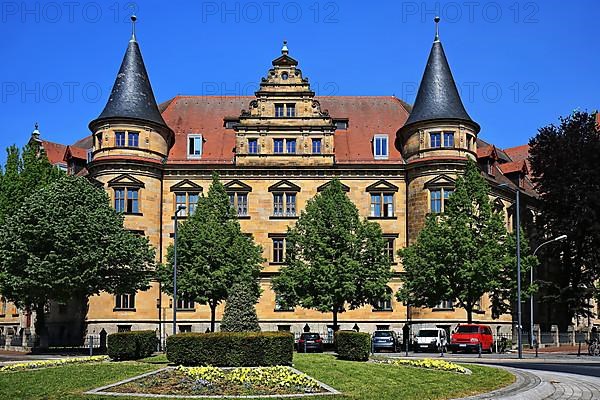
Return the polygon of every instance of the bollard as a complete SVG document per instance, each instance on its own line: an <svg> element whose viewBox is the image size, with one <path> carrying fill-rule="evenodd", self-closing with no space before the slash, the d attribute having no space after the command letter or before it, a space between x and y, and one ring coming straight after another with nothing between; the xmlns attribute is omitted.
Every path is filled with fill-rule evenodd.
<svg viewBox="0 0 600 400"><path fill-rule="evenodd" d="M440 357L442 357L443 359L444 355L444 345L442 345L440 346L441 352Z"/></svg>
<svg viewBox="0 0 600 400"><path fill-rule="evenodd" d="M478 348L478 358L481 358L482 356L482 347L481 343L479 343Z"/></svg>
<svg viewBox="0 0 600 400"><path fill-rule="evenodd" d="M89 337L89 355L92 356L93 356L93 337L91 334Z"/></svg>
<svg viewBox="0 0 600 400"><path fill-rule="evenodd" d="M578 347L578 352L577 357L580 358L581 356L581 342L579 342Z"/></svg>
<svg viewBox="0 0 600 400"><path fill-rule="evenodd" d="M405 352L405 356L408 357L409 344L409 340L408 337L406 341Z"/></svg>
<svg viewBox="0 0 600 400"><path fill-rule="evenodd" d="M306 355L307 351L307 340L305 340L304 343L304 352Z"/></svg>
<svg viewBox="0 0 600 400"><path fill-rule="evenodd" d="M536 340L535 347L535 357L538 358L538 354L539 344Z"/></svg>

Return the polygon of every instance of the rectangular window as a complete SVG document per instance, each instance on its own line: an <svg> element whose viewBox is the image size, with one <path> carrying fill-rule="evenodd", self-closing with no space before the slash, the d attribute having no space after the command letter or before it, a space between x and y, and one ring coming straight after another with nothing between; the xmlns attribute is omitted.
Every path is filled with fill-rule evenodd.
<svg viewBox="0 0 600 400"><path fill-rule="evenodd" d="M374 155L375 159L387 159L388 157L388 136L386 135L376 135L374 138Z"/></svg>
<svg viewBox="0 0 600 400"><path fill-rule="evenodd" d="M117 188L119 189L115 189L114 194L115 192L115 210L118 212L126 212L125 205L125 189L121 188Z"/></svg>
<svg viewBox="0 0 600 400"><path fill-rule="evenodd" d="M188 135L188 158L200 158L202 154L202 143L203 145L202 135L196 134L192 134L194 135Z"/></svg>
<svg viewBox="0 0 600 400"><path fill-rule="evenodd" d="M291 103L286 105L286 112L287 117L295 117L296 115L296 111L295 104Z"/></svg>
<svg viewBox="0 0 600 400"><path fill-rule="evenodd" d="M371 194L371 216L374 217L380 217L382 216L382 212L381 195L380 193L373 193L375 194Z"/></svg>
<svg viewBox="0 0 600 400"><path fill-rule="evenodd" d="M392 311L392 306L391 299L379 299L374 305L374 310L379 311Z"/></svg>
<svg viewBox="0 0 600 400"><path fill-rule="evenodd" d="M115 146L118 147L124 147L125 145L125 132L119 131L117 132L115 132Z"/></svg>
<svg viewBox="0 0 600 400"><path fill-rule="evenodd" d="M195 211L196 210L199 197L199 193L188 193L188 205L189 215L192 215Z"/></svg>
<svg viewBox="0 0 600 400"><path fill-rule="evenodd" d="M139 145L139 133L137 132L128 132L128 146L131 147L138 147Z"/></svg>
<svg viewBox="0 0 600 400"><path fill-rule="evenodd" d="M177 310L193 310L195 307L195 302L183 296L184 297L178 297L177 302Z"/></svg>
<svg viewBox="0 0 600 400"><path fill-rule="evenodd" d="M283 153L284 151L284 140L282 139L274 139L273 143L274 143L273 149L274 153L279 154Z"/></svg>
<svg viewBox="0 0 600 400"><path fill-rule="evenodd" d="M321 154L321 148L322 140L320 139L312 139L312 153L315 154Z"/></svg>
<svg viewBox="0 0 600 400"><path fill-rule="evenodd" d="M284 238L273 238L273 262L276 263L283 263L284 259Z"/></svg>
<svg viewBox="0 0 600 400"><path fill-rule="evenodd" d="M430 135L430 147L433 148L437 148L441 147L441 133L439 132L431 132Z"/></svg>
<svg viewBox="0 0 600 400"><path fill-rule="evenodd" d="M127 208L126 212L129 213L139 213L139 190L137 189L127 189Z"/></svg>
<svg viewBox="0 0 600 400"><path fill-rule="evenodd" d="M284 115L284 105L282 104L275 104L275 117L283 117Z"/></svg>
<svg viewBox="0 0 600 400"><path fill-rule="evenodd" d="M186 208L181 210L179 213L180 216L186 216L187 214L187 194L185 193L176 193L175 196L176 203L175 206L175 210L178 210L180 206L185 206Z"/></svg>
<svg viewBox="0 0 600 400"><path fill-rule="evenodd" d="M383 206L384 204L383 211L383 216L386 217L393 217L394 215L393 194L383 194Z"/></svg>
<svg viewBox="0 0 600 400"><path fill-rule="evenodd" d="M273 203L274 210L273 213L274 216L283 216L284 208L284 197L283 193L274 193L273 196L274 196Z"/></svg>
<svg viewBox="0 0 600 400"><path fill-rule="evenodd" d="M192 326L190 325L178 325L179 333L191 333L192 331Z"/></svg>
<svg viewBox="0 0 600 400"><path fill-rule="evenodd" d="M444 132L444 147L454 147L454 132Z"/></svg>
<svg viewBox="0 0 600 400"><path fill-rule="evenodd" d="M247 216L248 214L248 197L247 193L238 193L237 196L237 212L238 216Z"/></svg>
<svg viewBox="0 0 600 400"><path fill-rule="evenodd" d="M130 332L131 330L131 325L117 325L117 332Z"/></svg>
<svg viewBox="0 0 600 400"><path fill-rule="evenodd" d="M296 194L294 193L287 193L286 196L286 216L296 216Z"/></svg>
<svg viewBox="0 0 600 400"><path fill-rule="evenodd" d="M119 309L128 310L135 309L135 294L120 294L115 296L115 309Z"/></svg>
<svg viewBox="0 0 600 400"><path fill-rule="evenodd" d="M93 149L88 149L87 152L87 163L91 163L93 159Z"/></svg>
<svg viewBox="0 0 600 400"><path fill-rule="evenodd" d="M430 211L433 213L441 213L442 211L442 196L441 189L437 189L439 190L431 190L430 193Z"/></svg>
<svg viewBox="0 0 600 400"><path fill-rule="evenodd" d="M394 243L395 239L393 238L388 238L390 237L386 238L385 237L386 243L385 251L389 258L390 262L394 262Z"/></svg>
<svg viewBox="0 0 600 400"><path fill-rule="evenodd" d="M296 140L294 139L287 139L286 142L286 150L288 154L295 154L296 152Z"/></svg>
<svg viewBox="0 0 600 400"><path fill-rule="evenodd" d="M248 139L248 153L251 154L258 154L258 140L256 139Z"/></svg>
<svg viewBox="0 0 600 400"><path fill-rule="evenodd" d="M344 121L335 121L335 125L337 130L347 130L348 124L348 122Z"/></svg>
<svg viewBox="0 0 600 400"><path fill-rule="evenodd" d="M434 308L439 309L446 309L450 310L454 308L453 305L453 301L449 300L444 300L446 301L442 301Z"/></svg>

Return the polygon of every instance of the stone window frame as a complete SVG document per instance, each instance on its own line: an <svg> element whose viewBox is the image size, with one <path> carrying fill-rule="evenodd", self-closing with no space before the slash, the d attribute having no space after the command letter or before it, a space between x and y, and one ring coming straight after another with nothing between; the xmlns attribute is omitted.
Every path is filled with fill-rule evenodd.
<svg viewBox="0 0 600 400"><path fill-rule="evenodd" d="M273 195L272 214L268 219L296 219L299 217L298 202L298 198L297 194L301 191L300 187L286 180L283 180L269 187L268 189ZM294 209L292 213L289 209L289 201L292 197L294 198L293 205L294 203ZM281 212L276 212L276 204L281 204ZM276 203L276 201L280 196L282 200L281 203Z"/></svg>
<svg viewBox="0 0 600 400"><path fill-rule="evenodd" d="M382 299L378 300L372 304L372 312L393 312L392 297L393 299L393 290L388 286L386 286L386 291L390 296L389 300L384 300Z"/></svg>
<svg viewBox="0 0 600 400"><path fill-rule="evenodd" d="M138 131L127 131L127 147L138 148L139 146L140 132Z"/></svg>
<svg viewBox="0 0 600 400"><path fill-rule="evenodd" d="M442 134L442 147L447 148L454 148L455 146L455 132L453 131L443 131ZM451 144L447 144L447 138L451 138Z"/></svg>
<svg viewBox="0 0 600 400"><path fill-rule="evenodd" d="M271 255L269 265L282 265L285 263L286 245L286 240L287 234L283 233L269 233L268 236L271 240ZM276 257L275 250L276 252L275 245L275 241L282 241L282 246L280 250L281 252L281 261L275 261Z"/></svg>
<svg viewBox="0 0 600 400"><path fill-rule="evenodd" d="M391 254L391 255L390 261L392 265L394 265L398 264L396 257L396 239L400 238L399 237L399 234L395 233L385 233L381 236L386 240L386 253ZM392 244L390 249L389 245L390 241ZM391 253L390 252L391 249Z"/></svg>
<svg viewBox="0 0 600 400"><path fill-rule="evenodd" d="M366 190L369 194L369 214L368 219L379 219L383 220L388 219L398 219L396 212L397 210L395 193L398 192L398 187L384 180L380 180L366 187ZM390 204L385 202L385 196L391 196L392 214L388 215L384 212L385 204ZM378 195L380 199L380 215L375 215L374 213L373 200Z"/></svg>
<svg viewBox="0 0 600 400"><path fill-rule="evenodd" d="M230 203L233 207L237 214L237 219L250 219L250 198L249 194L252 190L252 187L236 179L235 179L224 185L224 186L227 193L229 197ZM240 195L246 196L246 214L240 214L238 206L239 206L238 200ZM233 205L232 202L232 195L233 197Z"/></svg>
<svg viewBox="0 0 600 400"><path fill-rule="evenodd" d="M444 301L440 301L437 305L432 308L432 311L454 311L455 309L455 301L453 300L442 300Z"/></svg>

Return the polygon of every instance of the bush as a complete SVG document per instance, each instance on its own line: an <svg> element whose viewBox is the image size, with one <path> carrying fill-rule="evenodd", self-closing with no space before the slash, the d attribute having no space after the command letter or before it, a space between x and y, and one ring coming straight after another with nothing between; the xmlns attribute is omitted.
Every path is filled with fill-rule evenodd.
<svg viewBox="0 0 600 400"><path fill-rule="evenodd" d="M107 338L108 354L111 359L119 361L122 360L132 360L144 358L149 356L157 349L158 341L155 331L148 330L146 331L140 331L124 332L109 334Z"/></svg>
<svg viewBox="0 0 600 400"><path fill-rule="evenodd" d="M166 353L169 361L178 365L186 365L190 366L209 365L223 367L260 366L291 365L292 361L294 342L293 334L287 332L220 332L216 333L183 333L168 337Z"/></svg>
<svg viewBox="0 0 600 400"><path fill-rule="evenodd" d="M259 324L255 306L257 300L255 296L249 291L247 286L242 283L238 283L233 286L227 299L223 317L221 321L220 328L221 332L257 332L261 330Z"/></svg>
<svg viewBox="0 0 600 400"><path fill-rule="evenodd" d="M370 334L350 331L338 331L335 335L336 350L339 358L347 360L358 361L366 361L368 360L371 347L371 338Z"/></svg>

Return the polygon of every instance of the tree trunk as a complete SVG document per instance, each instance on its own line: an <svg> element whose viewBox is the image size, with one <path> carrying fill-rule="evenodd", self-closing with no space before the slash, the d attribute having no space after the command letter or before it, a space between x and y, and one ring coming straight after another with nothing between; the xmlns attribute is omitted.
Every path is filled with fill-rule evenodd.
<svg viewBox="0 0 600 400"><path fill-rule="evenodd" d="M472 322L473 306L466 306L465 309L467 313L467 323L469 324L473 323Z"/></svg>
<svg viewBox="0 0 600 400"><path fill-rule="evenodd" d="M339 327L338 326L338 310L336 307L333 312L333 329L334 333L338 331Z"/></svg>
<svg viewBox="0 0 600 400"><path fill-rule="evenodd" d="M44 312L45 305L44 303L40 303L35 306L36 315L35 326L35 331L38 338L38 342L37 346L42 349L48 348L48 338L46 330L45 310Z"/></svg>
<svg viewBox="0 0 600 400"><path fill-rule="evenodd" d="M212 301L214 302L210 302L211 316L210 330L211 332L215 332L215 327L216 313L216 309L217 305L216 301Z"/></svg>

